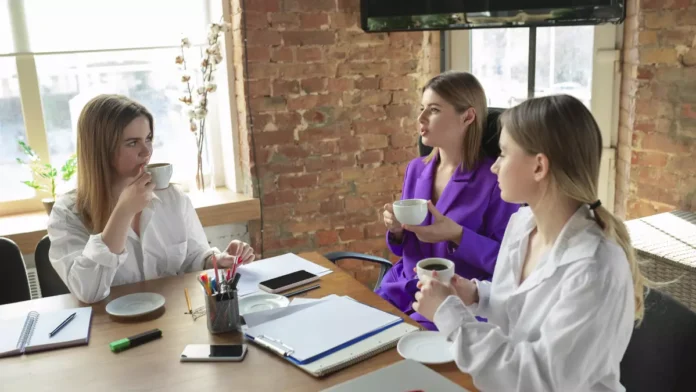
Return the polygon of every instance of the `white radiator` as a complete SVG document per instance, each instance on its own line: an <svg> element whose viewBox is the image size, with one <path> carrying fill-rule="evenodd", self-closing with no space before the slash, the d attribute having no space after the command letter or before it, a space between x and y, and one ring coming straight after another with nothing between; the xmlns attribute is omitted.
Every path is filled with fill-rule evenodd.
<svg viewBox="0 0 696 392"><path fill-rule="evenodd" d="M27 268L27 275L30 289L31 299L37 299L42 297L36 268Z"/></svg>

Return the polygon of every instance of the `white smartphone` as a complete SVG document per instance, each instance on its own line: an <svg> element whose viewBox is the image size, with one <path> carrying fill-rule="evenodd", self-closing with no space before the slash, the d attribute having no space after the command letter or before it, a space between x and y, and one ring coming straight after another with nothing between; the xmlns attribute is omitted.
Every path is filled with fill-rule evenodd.
<svg viewBox="0 0 696 392"><path fill-rule="evenodd" d="M262 290L271 293L277 293L315 281L319 280L319 276L311 273L304 270L300 270L268 280L259 283L258 287Z"/></svg>
<svg viewBox="0 0 696 392"><path fill-rule="evenodd" d="M247 344L241 344L236 345L230 344L218 345L200 344L191 344L186 346L180 357L180 362L208 362L227 361L238 362L243 360L247 352Z"/></svg>

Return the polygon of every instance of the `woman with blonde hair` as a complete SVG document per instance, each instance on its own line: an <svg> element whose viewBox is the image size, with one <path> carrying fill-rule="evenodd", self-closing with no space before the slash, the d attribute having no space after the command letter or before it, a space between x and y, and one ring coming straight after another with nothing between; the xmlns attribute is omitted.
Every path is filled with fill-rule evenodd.
<svg viewBox="0 0 696 392"><path fill-rule="evenodd" d="M116 95L99 95L88 102L80 114L77 129L78 178L76 191L67 193L56 202L49 219L48 232L51 243L49 257L54 268L72 293L80 300L87 303L97 302L107 297L112 286L204 269L217 249L210 247L203 229L189 198L175 186L155 191L151 175L143 170L152 156L152 142L154 135L154 118L145 107L127 97ZM219 265L225 267L232 265L237 255L246 263L254 259L253 249L247 244L236 240L230 243L225 254L220 254Z"/></svg>
<svg viewBox="0 0 696 392"><path fill-rule="evenodd" d="M500 145L502 152L492 169L497 174L502 198L506 201L529 204L513 215L506 230L492 282L473 281L455 276L449 285L430 279L420 282L415 309L429 319L453 342L452 348L458 368L472 375L475 385L483 391L623 391L619 376L620 363L627 347L636 321L642 320L644 279L637 265L626 228L623 223L602 206L597 197L602 141L600 130L589 110L575 97L561 95L531 99L503 113ZM476 323L475 315L488 318L488 323Z"/></svg>
<svg viewBox="0 0 696 392"><path fill-rule="evenodd" d="M377 293L427 328L435 329L434 325L412 308L418 280L414 270L416 263L425 258L436 257L445 258L454 262L456 272L465 278L485 280L491 279L501 240L510 217L519 207L501 200L495 176L489 170L495 159L485 155L482 140L487 121L486 95L478 80L473 75L463 72L446 72L431 79L424 87L421 99L421 110L418 117L420 136L424 145L434 148L429 156L412 160L406 168L401 199L428 199L428 214L423 225L403 225L396 218L391 204L384 205L383 220L387 228L387 243L391 251L402 258L385 276Z"/></svg>

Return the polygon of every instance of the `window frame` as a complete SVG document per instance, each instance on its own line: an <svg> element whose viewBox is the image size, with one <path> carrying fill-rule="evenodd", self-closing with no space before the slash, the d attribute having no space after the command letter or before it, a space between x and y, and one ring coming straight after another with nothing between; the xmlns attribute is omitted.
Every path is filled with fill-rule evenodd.
<svg viewBox="0 0 696 392"><path fill-rule="evenodd" d="M180 46L162 46L142 48L128 48L40 53L33 53L29 46L29 36L22 1L9 1L8 5L14 45L14 53L0 56L14 58L16 67L21 105L27 143L33 148L41 162L51 162L41 96L40 84L36 64L36 56L54 54L102 53L116 51L165 49L176 49ZM211 144L212 160L216 186L236 192L241 188L241 168L236 158L239 154L236 144L238 138L236 113L232 108L236 107L234 91L227 86L234 86L232 60L233 52L231 31L221 35L224 61L217 66L216 77L221 88L208 99L213 103L207 120L208 140ZM14 200L0 201L0 216L7 216L35 212L43 210L42 200L52 197L47 191L35 190L34 197ZM222 15L225 22L230 23L230 7L222 0L209 0L201 3L207 20L212 20L211 15ZM33 174L33 180L42 184L45 180ZM218 141L236 141L228 148L222 145L227 145ZM229 129L229 135L222 130Z"/></svg>
<svg viewBox="0 0 696 392"><path fill-rule="evenodd" d="M616 162L618 138L621 70L620 59L620 50L623 38L623 24L594 25L593 62L591 92L591 110L602 132L603 143L598 194L603 206L612 211L614 207L615 191ZM446 69L471 72L472 56L471 30L454 30L445 32L443 45L445 54L444 64ZM535 88L536 64L536 42L530 42L536 35L537 27L529 27L530 31L528 78L528 96L533 95Z"/></svg>

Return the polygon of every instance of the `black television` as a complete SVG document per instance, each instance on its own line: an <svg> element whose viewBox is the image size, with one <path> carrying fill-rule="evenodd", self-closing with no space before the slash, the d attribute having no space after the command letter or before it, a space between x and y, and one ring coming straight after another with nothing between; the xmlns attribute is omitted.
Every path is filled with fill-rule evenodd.
<svg viewBox="0 0 696 392"><path fill-rule="evenodd" d="M609 23L618 24L625 19L625 0L620 0L361 0L361 26L365 32L381 32L427 30L443 30L543 26L593 25Z"/></svg>

